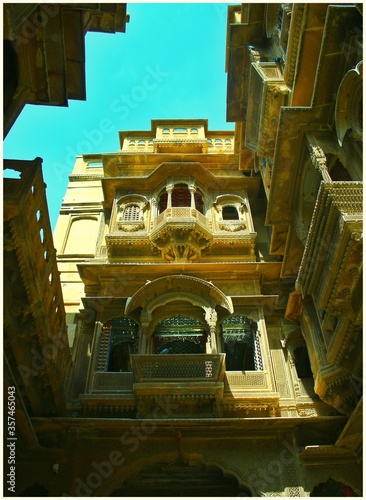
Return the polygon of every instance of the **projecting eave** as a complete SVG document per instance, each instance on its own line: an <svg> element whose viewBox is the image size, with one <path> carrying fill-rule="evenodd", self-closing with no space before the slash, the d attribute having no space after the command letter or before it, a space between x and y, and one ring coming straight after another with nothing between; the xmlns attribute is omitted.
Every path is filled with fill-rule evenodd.
<svg viewBox="0 0 366 500"><path fill-rule="evenodd" d="M225 169L238 170L238 155L229 153L216 153L214 154L206 153L141 153L137 152L131 153L108 153L100 155L103 163L104 177L116 177L121 175L125 172L132 176L135 169L140 171L144 169L147 171L155 168L162 163L167 162L198 162L209 165L210 169Z"/></svg>
<svg viewBox="0 0 366 500"><path fill-rule="evenodd" d="M242 172L237 169L221 169L217 174L213 171L207 169L204 164L198 161L187 161L183 162L175 161L165 161L155 168L154 170L133 175L133 172L125 171L123 176L108 177L102 178L102 185L104 196L104 204L105 208L110 208L117 193L122 194L126 193L132 189L140 194L145 193L150 193L151 186L162 187L168 178L172 178L174 180L194 178L198 187L202 189L209 186L212 191L221 192L224 186L226 191L241 193L245 190L251 199L256 199L260 185L260 177L250 177L244 176Z"/></svg>
<svg viewBox="0 0 366 500"><path fill-rule="evenodd" d="M135 286L137 291L148 279L152 280L159 276L166 276L187 273L191 273L199 278L210 280L219 286L223 281L227 281L228 273L232 273L234 269L238 279L256 281L260 283L269 283L273 281L277 282L280 275L281 267L281 262L220 262L220 266L215 263L196 262L198 263L134 262L128 263L120 262L92 261L77 264L80 277L85 285L99 288L98 295L105 286L109 286L112 282L114 297L126 297L132 294L126 292L128 286L130 292Z"/></svg>

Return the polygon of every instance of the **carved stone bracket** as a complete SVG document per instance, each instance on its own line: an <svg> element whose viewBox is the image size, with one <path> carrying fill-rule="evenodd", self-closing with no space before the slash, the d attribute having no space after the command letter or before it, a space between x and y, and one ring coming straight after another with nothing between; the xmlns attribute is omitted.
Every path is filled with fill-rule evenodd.
<svg viewBox="0 0 366 500"><path fill-rule="evenodd" d="M327 159L325 154L323 150L317 143L315 138L309 134L307 137L307 143L312 164L313 164L316 169L321 174L324 181L328 182L332 180L329 173L327 165Z"/></svg>

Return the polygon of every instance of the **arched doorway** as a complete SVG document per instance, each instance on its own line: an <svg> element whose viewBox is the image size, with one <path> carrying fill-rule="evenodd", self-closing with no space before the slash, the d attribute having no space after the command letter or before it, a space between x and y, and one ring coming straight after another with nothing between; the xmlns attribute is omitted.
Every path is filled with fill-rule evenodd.
<svg viewBox="0 0 366 500"><path fill-rule="evenodd" d="M109 496L122 497L224 497L253 496L248 488L239 487L238 482L234 477L224 477L223 473L218 467L207 467L202 464L190 465L182 460L172 464L159 464L142 470L135 476L126 480L123 485Z"/></svg>

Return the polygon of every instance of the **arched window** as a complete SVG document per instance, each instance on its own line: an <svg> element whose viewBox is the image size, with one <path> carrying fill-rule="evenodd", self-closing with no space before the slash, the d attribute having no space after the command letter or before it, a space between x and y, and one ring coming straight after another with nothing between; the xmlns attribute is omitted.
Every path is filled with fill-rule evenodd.
<svg viewBox="0 0 366 500"><path fill-rule="evenodd" d="M193 318L178 316L162 320L156 327L154 335L155 345L155 352L159 354L196 354L205 352L205 339L206 337L203 325L197 320Z"/></svg>
<svg viewBox="0 0 366 500"><path fill-rule="evenodd" d="M222 322L222 331L224 346L224 350L226 354L226 367L227 371L263 370L263 365L258 336L257 331L257 324L249 318L242 316L231 316Z"/></svg>
<svg viewBox="0 0 366 500"><path fill-rule="evenodd" d="M132 205L128 205L125 209L123 213L123 220L126 221L139 221L140 219L140 214L141 210L139 205L134 204Z"/></svg>
<svg viewBox="0 0 366 500"><path fill-rule="evenodd" d="M174 186L172 194L171 203L172 201L172 207L191 207L191 194L189 190L187 185L183 184L178 184ZM204 212L204 206L203 197L200 191L197 189L194 195L196 209L203 214ZM158 208L160 213L167 209L167 205L168 195L165 189L161 194L159 198Z"/></svg>
<svg viewBox="0 0 366 500"><path fill-rule="evenodd" d="M162 131L163 134L169 134L170 133L170 129L168 128L164 128Z"/></svg>
<svg viewBox="0 0 366 500"><path fill-rule="evenodd" d="M187 185L181 184L177 184L174 188L172 195L172 206L175 207L190 207L191 205L191 195L188 189Z"/></svg>
<svg viewBox="0 0 366 500"><path fill-rule="evenodd" d="M234 206L224 206L222 210L222 219L225 220L239 220L239 216L237 208Z"/></svg>
<svg viewBox="0 0 366 500"><path fill-rule="evenodd" d="M198 129L196 128L192 128L191 131L192 134L197 134L198 133Z"/></svg>

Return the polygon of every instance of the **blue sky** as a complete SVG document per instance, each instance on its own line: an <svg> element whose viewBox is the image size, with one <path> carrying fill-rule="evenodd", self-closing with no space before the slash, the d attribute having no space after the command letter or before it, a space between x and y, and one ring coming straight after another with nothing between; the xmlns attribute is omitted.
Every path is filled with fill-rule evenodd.
<svg viewBox="0 0 366 500"><path fill-rule="evenodd" d="M68 107L26 105L4 142L4 158L33 159L38 156L43 157L43 173L47 188L47 195L52 228L54 229L76 155L88 153L113 152L119 149L118 130L149 130L151 119L168 118L208 118L210 130L234 130L234 123L226 123L226 87L225 58L227 4L203 3L127 3L127 9L131 17L124 34L86 33L86 79L87 101L69 101Z"/></svg>

